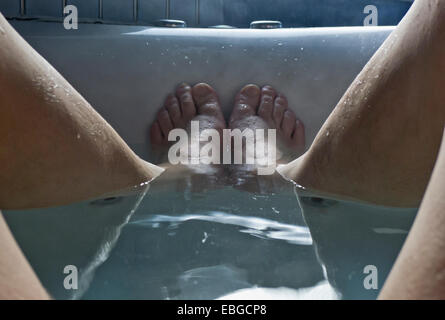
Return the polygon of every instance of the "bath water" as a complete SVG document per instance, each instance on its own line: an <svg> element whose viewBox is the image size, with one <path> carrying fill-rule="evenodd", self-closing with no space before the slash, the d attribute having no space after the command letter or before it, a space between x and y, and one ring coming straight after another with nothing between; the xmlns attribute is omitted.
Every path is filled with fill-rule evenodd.
<svg viewBox="0 0 445 320"><path fill-rule="evenodd" d="M55 208L4 212L5 217L19 244L44 285L54 298L65 299L326 299L375 298L407 234L416 210L408 210L373 207L328 199L305 193L295 196L294 186L280 177L267 177L239 179L232 183L216 178L211 181L203 181L201 175L186 175L172 180L167 177L152 182L149 192L74 204ZM374 264L379 272L379 289L370 291L363 287L363 267ZM65 265L76 265L79 271L79 290L66 290L63 286Z"/></svg>

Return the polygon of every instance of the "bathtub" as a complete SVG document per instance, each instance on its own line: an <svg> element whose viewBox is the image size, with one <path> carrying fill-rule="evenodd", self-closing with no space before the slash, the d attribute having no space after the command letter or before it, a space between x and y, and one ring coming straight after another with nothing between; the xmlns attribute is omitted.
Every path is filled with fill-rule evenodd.
<svg viewBox="0 0 445 320"><path fill-rule="evenodd" d="M224 190L224 197L211 191L196 196L181 192L167 195L159 188L149 192L142 203L139 195L45 210L9 211L4 214L16 238L42 282L53 296L60 299L74 298L201 299L232 298L375 298L379 290L361 290L361 273L364 265L376 262L354 257L364 249L357 244L353 250L342 249L348 243L356 241L361 233L359 228L349 237L339 237L331 246L319 245L317 254L310 234L316 234L323 239L341 226L350 229L351 216L344 213L358 210L365 215L380 208L366 209L325 199L320 203L315 196L304 195L297 200L290 184L281 194L266 196ZM290 106L306 126L306 146L311 144L317 132L351 82L394 27L355 27L280 29L273 30L164 28L91 24L80 24L78 30L64 30L62 23L33 21L11 21L19 33L71 83L116 130L137 154L148 161L152 160L148 129L167 94L183 81L190 83L207 82L219 93L224 115L229 116L236 92L247 83L270 84L288 97ZM397 237L388 253L379 282L381 286L409 229L415 210L406 215L396 210L394 217L403 216L401 228L396 227L393 218L387 220L393 210L382 208L383 224L372 222L372 234ZM63 266L68 264L81 265L82 291L70 292L63 288ZM356 269L337 273L339 265L329 252L337 250L342 258L347 256ZM94 240L92 225L102 225L102 219L112 219L113 229L102 228L107 235ZM325 217L319 210L331 206L339 218ZM90 241L103 241L99 250L92 248ZM188 236L177 242L170 240L184 234ZM255 238L255 242L243 242L244 237ZM305 208L305 222L299 207ZM320 227L306 226L313 222ZM120 212L130 213L122 218ZM351 219L359 224L361 218ZM364 239L363 246L372 241ZM182 247L191 241L190 247Z"/></svg>
<svg viewBox="0 0 445 320"><path fill-rule="evenodd" d="M213 86L219 94L225 116L230 113L235 94L244 84L253 83L260 85L270 84L287 96L291 107L306 126L307 147L309 146L324 121L354 78L394 27L358 27L283 29L269 30L234 29L156 28L152 27L81 24L78 30L64 30L62 23L12 21L13 25L27 41L61 73L119 133L135 152L145 159L149 159L148 128L167 94L183 81L191 83L207 82Z"/></svg>

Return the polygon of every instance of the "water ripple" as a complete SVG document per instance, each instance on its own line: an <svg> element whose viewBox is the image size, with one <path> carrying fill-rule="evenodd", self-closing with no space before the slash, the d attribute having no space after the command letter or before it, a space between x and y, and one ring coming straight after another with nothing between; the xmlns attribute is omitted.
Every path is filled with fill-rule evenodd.
<svg viewBox="0 0 445 320"><path fill-rule="evenodd" d="M312 239L308 228L304 226L291 225L267 219L250 216L241 216L229 214L221 212L212 212L208 214L194 214L174 216L166 215L155 215L148 218L133 221L129 224L150 226L156 228L161 223L168 223L172 226L176 226L181 223L194 220L225 224L246 228L239 231L257 237L268 239L282 240L292 244L303 245L312 245Z"/></svg>

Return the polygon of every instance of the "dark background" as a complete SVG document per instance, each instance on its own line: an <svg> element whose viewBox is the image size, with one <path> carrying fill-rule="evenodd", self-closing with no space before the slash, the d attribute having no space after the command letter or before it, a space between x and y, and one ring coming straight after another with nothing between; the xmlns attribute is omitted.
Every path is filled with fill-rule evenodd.
<svg viewBox="0 0 445 320"><path fill-rule="evenodd" d="M375 5L378 9L378 25L396 25L401 19L412 4L411 0L64 0L24 0L21 8L21 0L0 0L0 11L8 18L30 19L34 18L54 20L63 19L63 4L75 4L79 11L80 21L151 25L155 20L165 18L185 20L189 27L205 27L217 25L228 25L243 28L248 27L253 20L278 20L282 22L284 27L315 27L338 26L356 26L363 25L363 20L366 15L362 10L368 5Z"/></svg>

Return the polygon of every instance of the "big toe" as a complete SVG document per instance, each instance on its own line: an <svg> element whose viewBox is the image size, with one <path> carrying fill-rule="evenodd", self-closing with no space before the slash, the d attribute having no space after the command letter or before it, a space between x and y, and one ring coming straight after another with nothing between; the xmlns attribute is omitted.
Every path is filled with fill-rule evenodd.
<svg viewBox="0 0 445 320"><path fill-rule="evenodd" d="M200 83L195 85L192 89L192 93L193 99L196 105L197 114L210 116L220 118L218 119L223 119L223 116L218 97L214 89L209 85L204 83Z"/></svg>
<svg viewBox="0 0 445 320"><path fill-rule="evenodd" d="M236 121L246 117L252 116L256 115L259 104L261 92L260 88L256 85L250 84L243 87L236 97L234 107L230 118L230 122Z"/></svg>

